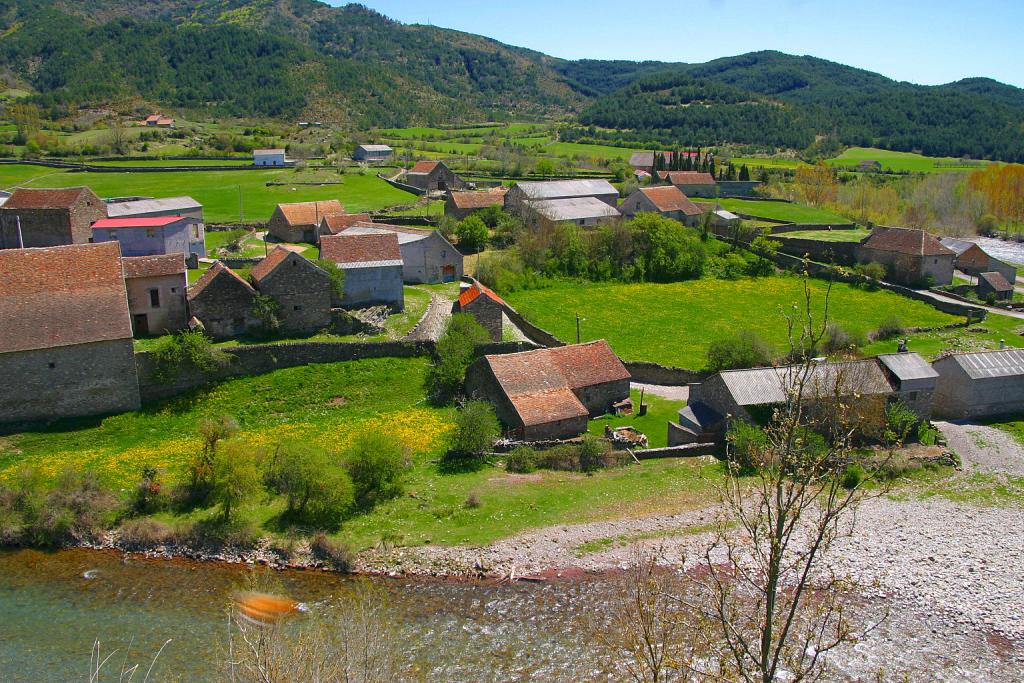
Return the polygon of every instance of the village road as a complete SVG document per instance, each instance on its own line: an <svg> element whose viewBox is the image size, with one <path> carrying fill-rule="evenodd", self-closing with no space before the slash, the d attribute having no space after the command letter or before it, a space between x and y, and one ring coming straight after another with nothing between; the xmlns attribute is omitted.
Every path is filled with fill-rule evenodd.
<svg viewBox="0 0 1024 683"><path fill-rule="evenodd" d="M962 422L934 422L935 426L944 434L951 449L960 455L965 470L976 469L992 473L1003 473L1024 476L1024 447L1010 435L996 428L987 426Z"/></svg>

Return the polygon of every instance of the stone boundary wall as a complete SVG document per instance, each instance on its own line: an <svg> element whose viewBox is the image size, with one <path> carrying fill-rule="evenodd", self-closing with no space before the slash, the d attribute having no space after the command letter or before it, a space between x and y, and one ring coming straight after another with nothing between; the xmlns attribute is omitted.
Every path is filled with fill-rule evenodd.
<svg viewBox="0 0 1024 683"><path fill-rule="evenodd" d="M672 457L694 457L707 455L718 456L722 454L722 448L719 444L711 443L695 443L682 445L633 451L633 453L639 460Z"/></svg>
<svg viewBox="0 0 1024 683"><path fill-rule="evenodd" d="M124 172L145 173L240 170L257 170L267 168L255 166L251 163L244 165L202 165L190 166L186 165L178 166L111 166L87 164L74 162L42 160L0 159L0 164L23 164L47 167L68 169L73 172L82 171L105 173L120 173Z"/></svg>
<svg viewBox="0 0 1024 683"><path fill-rule="evenodd" d="M385 181L390 185L396 188L416 195L421 196L426 194L426 190L394 180L385 176L382 174L377 174L378 178Z"/></svg>
<svg viewBox="0 0 1024 683"><path fill-rule="evenodd" d="M505 314L513 324L515 324L531 342L540 346L547 347L557 347L564 346L567 344L558 339L552 334L530 322L520 314L513 309L506 306L504 310Z"/></svg>
<svg viewBox="0 0 1024 683"><path fill-rule="evenodd" d="M250 268L262 261L264 257L226 257L215 259L222 262L226 266L231 269Z"/></svg>
<svg viewBox="0 0 1024 683"><path fill-rule="evenodd" d="M214 232L227 231L239 229L246 230L262 230L266 229L266 222L241 223L209 223L205 224L205 233Z"/></svg>
<svg viewBox="0 0 1024 683"><path fill-rule="evenodd" d="M834 224L789 223L786 223L770 229L772 234L801 231L816 230L853 230L859 227L856 223Z"/></svg>
<svg viewBox="0 0 1024 683"><path fill-rule="evenodd" d="M371 214L371 220L374 222L402 226L418 227L435 228L438 223L437 219L427 217L378 214Z"/></svg>
<svg viewBox="0 0 1024 683"><path fill-rule="evenodd" d="M671 386L683 386L702 382L708 377L709 373L682 368L663 366L656 363L643 361L622 361L631 375L631 381L640 383Z"/></svg>
<svg viewBox="0 0 1024 683"><path fill-rule="evenodd" d="M749 198L756 197L756 189L763 184L761 181L733 181L719 180L718 185L722 196L738 197Z"/></svg>
<svg viewBox="0 0 1024 683"><path fill-rule="evenodd" d="M841 263L852 266L855 262L855 252L858 242L832 242L800 238L782 238L775 241L780 244L779 251L792 256L801 257L805 255L816 261Z"/></svg>

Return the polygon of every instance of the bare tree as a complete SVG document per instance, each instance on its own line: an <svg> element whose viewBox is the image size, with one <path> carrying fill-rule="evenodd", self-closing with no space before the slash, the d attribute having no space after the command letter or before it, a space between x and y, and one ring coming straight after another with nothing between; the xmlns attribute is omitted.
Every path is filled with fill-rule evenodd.
<svg viewBox="0 0 1024 683"><path fill-rule="evenodd" d="M106 137L106 141L110 146L112 151L117 154L124 154L127 150L127 133L120 119L115 116L110 121Z"/></svg>

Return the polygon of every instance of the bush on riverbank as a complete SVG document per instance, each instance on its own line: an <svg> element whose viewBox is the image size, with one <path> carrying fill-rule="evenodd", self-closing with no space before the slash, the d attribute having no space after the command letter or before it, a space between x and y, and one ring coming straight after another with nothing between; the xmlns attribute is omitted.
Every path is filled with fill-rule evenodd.
<svg viewBox="0 0 1024 683"><path fill-rule="evenodd" d="M67 470L60 474L54 488L48 490L37 470L26 468L20 472L13 486L0 488L0 545L23 545L54 546L93 539L111 524L117 508L117 500L111 492L101 487L92 473Z"/></svg>

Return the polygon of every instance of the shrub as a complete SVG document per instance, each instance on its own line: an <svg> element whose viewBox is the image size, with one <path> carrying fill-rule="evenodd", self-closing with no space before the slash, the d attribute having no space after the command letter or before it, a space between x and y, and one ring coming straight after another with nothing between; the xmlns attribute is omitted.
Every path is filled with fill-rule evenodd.
<svg viewBox="0 0 1024 683"><path fill-rule="evenodd" d="M344 297L344 293L345 271L332 261L325 259L319 259L315 263L329 275L332 298L332 305L340 305Z"/></svg>
<svg viewBox="0 0 1024 683"><path fill-rule="evenodd" d="M997 218L991 214L984 214L977 221L976 226L978 233L984 236L995 236L999 228L999 222Z"/></svg>
<svg viewBox="0 0 1024 683"><path fill-rule="evenodd" d="M848 490L852 490L858 487L867 479L868 475L867 471L859 464L854 463L849 465L843 473L841 483L843 487Z"/></svg>
<svg viewBox="0 0 1024 683"><path fill-rule="evenodd" d="M743 330L732 336L718 339L710 344L707 353L707 370L714 372L731 369L753 367L769 365L772 359L772 352L771 347L753 332L748 330Z"/></svg>
<svg viewBox="0 0 1024 683"><path fill-rule="evenodd" d="M280 311L280 307L277 301L270 297L262 294L257 294L254 298L252 303L251 312L253 316L260 321L260 330L263 335L271 335L277 333L281 326Z"/></svg>
<svg viewBox="0 0 1024 683"><path fill-rule="evenodd" d="M93 538L111 523L116 510L117 501L113 494L100 486L92 473L66 470L58 476L55 488L47 492L38 471L26 469L19 473L13 488L0 487L0 543L11 545L32 545L51 546L80 541Z"/></svg>
<svg viewBox="0 0 1024 683"><path fill-rule="evenodd" d="M174 532L170 526L152 518L140 518L125 521L120 527L120 540L124 547L137 550L154 548L167 543L174 537Z"/></svg>
<svg viewBox="0 0 1024 683"><path fill-rule="evenodd" d="M854 351L864 345L866 341L862 335L851 332L837 323L830 323L826 330L826 335L825 339L822 343L822 348L824 352L829 354L833 353Z"/></svg>
<svg viewBox="0 0 1024 683"><path fill-rule="evenodd" d="M327 563L336 570L343 572L350 572L354 563L354 553L348 546L339 541L332 540L323 533L318 533L312 540L310 548L314 557Z"/></svg>
<svg viewBox="0 0 1024 683"><path fill-rule="evenodd" d="M489 231L487 226L479 216L475 214L471 214L460 222L455 229L455 234L458 239L459 246L461 251L476 252L481 250L486 246L489 235Z"/></svg>
<svg viewBox="0 0 1024 683"><path fill-rule="evenodd" d="M260 485L259 455L252 445L241 441L226 441L218 449L212 461L212 485L210 496L212 503L220 503L224 522L230 522L232 509L236 508L257 491Z"/></svg>
<svg viewBox="0 0 1024 683"><path fill-rule="evenodd" d="M728 446L728 464L742 473L748 473L756 471L763 463L764 455L767 444L767 438L763 430L742 420L735 420L731 425L726 439Z"/></svg>
<svg viewBox="0 0 1024 683"><path fill-rule="evenodd" d="M500 435L500 425L494 411L488 403L481 401L469 401L458 412L455 419L456 424L451 446L451 450L455 453L470 456L482 456L491 450L495 441Z"/></svg>
<svg viewBox="0 0 1024 683"><path fill-rule="evenodd" d="M214 481L213 465L219 444L235 435L239 428L237 421L230 415L225 414L214 418L205 418L199 421L197 428L203 440L203 450L191 457L187 465L187 480L180 485L175 493L176 500L179 504L190 505L200 505L205 503L213 489Z"/></svg>
<svg viewBox="0 0 1024 683"><path fill-rule="evenodd" d="M333 463L327 453L311 445L297 442L285 442L278 446L264 475L265 482L270 489L286 497L286 509L283 517L311 523L337 524L354 503L353 484L347 472Z"/></svg>
<svg viewBox="0 0 1024 683"><path fill-rule="evenodd" d="M539 457L538 453L532 448L525 446L518 446L507 454L505 460L505 466L507 471L518 473L527 473L532 472L537 469Z"/></svg>
<svg viewBox="0 0 1024 683"><path fill-rule="evenodd" d="M881 340L887 340L895 337L904 334L905 329L899 317L895 315L891 315L880 323L874 334L875 338Z"/></svg>
<svg viewBox="0 0 1024 683"><path fill-rule="evenodd" d="M917 426L920 420L917 416L903 401L899 400L886 406L886 415L889 440L904 444L911 437L916 435Z"/></svg>
<svg viewBox="0 0 1024 683"><path fill-rule="evenodd" d="M434 358L425 378L426 391L432 402L442 405L450 404L462 391L466 370L474 358L476 346L490 341L490 334L468 313L457 313L452 315L445 332L437 342Z"/></svg>
<svg viewBox="0 0 1024 683"><path fill-rule="evenodd" d="M605 440L591 434L585 434L579 449L579 457L580 469L585 472L592 472L607 466L607 457L611 451L611 444Z"/></svg>
<svg viewBox="0 0 1024 683"><path fill-rule="evenodd" d="M154 369L153 376L157 382L165 384L173 383L183 371L192 370L203 372L212 372L225 366L231 360L231 355L212 346L211 341L196 329L161 338L152 353Z"/></svg>
<svg viewBox="0 0 1024 683"><path fill-rule="evenodd" d="M482 506L482 503L477 493L471 491L464 503L464 507L468 509L476 509Z"/></svg>
<svg viewBox="0 0 1024 683"><path fill-rule="evenodd" d="M886 273L885 265L875 262L869 262L858 267L858 272L862 275L871 279L880 281L885 279Z"/></svg>
<svg viewBox="0 0 1024 683"><path fill-rule="evenodd" d="M391 434L376 431L360 434L345 455L345 467L352 481L355 504L363 509L369 509L379 502L398 496L402 490L402 477L406 469L406 464L401 445Z"/></svg>
<svg viewBox="0 0 1024 683"><path fill-rule="evenodd" d="M164 490L159 471L147 465L143 467L142 475L139 482L136 486L129 504L132 511L137 514L149 514L163 509L167 506L168 498L167 494Z"/></svg>
<svg viewBox="0 0 1024 683"><path fill-rule="evenodd" d="M539 465L544 468L553 470L570 471L580 471L580 457L579 448L572 445L566 444L553 447L545 451L540 454Z"/></svg>

